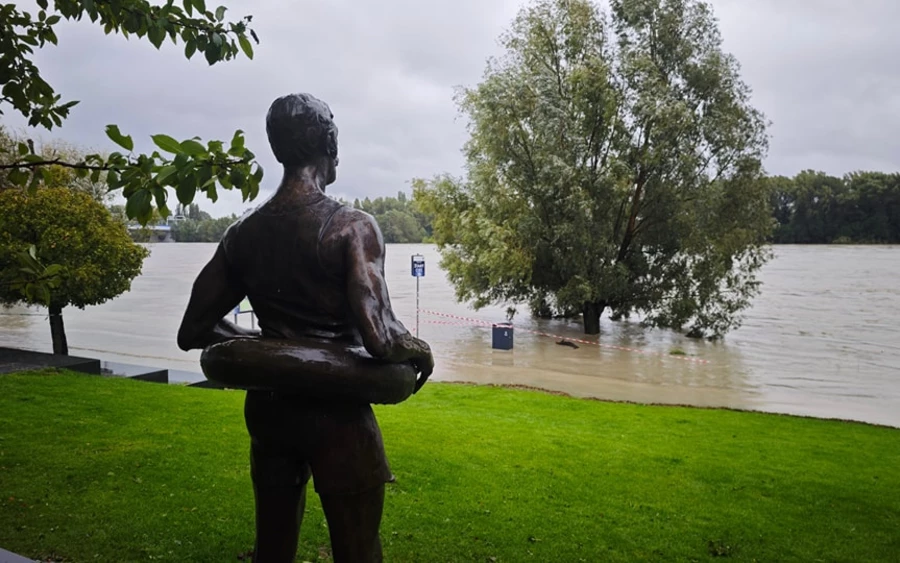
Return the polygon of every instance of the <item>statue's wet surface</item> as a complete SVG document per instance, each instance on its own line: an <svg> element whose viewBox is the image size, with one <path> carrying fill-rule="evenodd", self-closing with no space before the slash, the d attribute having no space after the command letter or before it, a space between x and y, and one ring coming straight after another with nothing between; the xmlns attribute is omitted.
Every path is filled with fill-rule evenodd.
<svg viewBox="0 0 900 563"><path fill-rule="evenodd" d="M251 440L251 471L256 501L256 541L253 560L260 563L294 561L309 477L313 477L329 527L335 563L381 561L379 533L385 483L392 478L378 425L369 402L399 402L420 389L434 368L429 346L408 332L392 311L384 276L384 242L374 218L325 196L325 187L336 180L337 132L329 106L308 94L293 94L274 101L267 116L267 134L276 157L284 166L284 177L275 195L229 228L214 256L197 277L177 339L182 350L204 348L204 371L247 390L245 417ZM242 329L224 318L246 295L259 319L260 331Z"/></svg>

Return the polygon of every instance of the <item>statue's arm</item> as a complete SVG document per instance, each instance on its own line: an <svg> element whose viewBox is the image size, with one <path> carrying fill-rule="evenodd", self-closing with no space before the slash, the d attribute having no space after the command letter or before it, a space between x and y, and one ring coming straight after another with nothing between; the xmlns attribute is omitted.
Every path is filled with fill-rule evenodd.
<svg viewBox="0 0 900 563"><path fill-rule="evenodd" d="M245 295L239 284L231 279L223 249L220 246L211 260L201 271L194 283L189 302L177 335L178 346L183 350L201 349L215 343L242 336L252 336L258 333L240 327L223 318L238 305Z"/></svg>
<svg viewBox="0 0 900 563"><path fill-rule="evenodd" d="M428 344L412 335L396 317L392 309L384 276L384 242L376 223L368 215L360 220L354 221L349 234L344 240L346 245L347 291L351 308L366 349L372 356L392 362L411 361L422 375L421 384L432 373L434 361Z"/></svg>

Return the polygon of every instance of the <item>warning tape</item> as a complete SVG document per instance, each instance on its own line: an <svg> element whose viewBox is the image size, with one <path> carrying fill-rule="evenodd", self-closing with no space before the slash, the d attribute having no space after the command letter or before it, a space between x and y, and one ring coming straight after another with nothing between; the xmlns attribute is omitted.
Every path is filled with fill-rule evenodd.
<svg viewBox="0 0 900 563"><path fill-rule="evenodd" d="M564 340L584 344L597 346L604 348L647 355L654 355L663 356L672 359L694 363L705 364L711 363L707 360L682 356L661 354L639 349L606 344L594 341L579 339L518 327L518 330L541 336ZM427 310L422 310L423 313L435 316L453 319L457 321L465 321L465 323L474 323L486 327L492 326L496 323L480 319ZM460 326L470 326L461 322L427 320L427 323Z"/></svg>
<svg viewBox="0 0 900 563"><path fill-rule="evenodd" d="M454 321L435 320L429 319L425 319L424 322L429 324L444 325L456 326L465 327L472 327L471 323L466 322ZM488 328L483 326L479 326L475 328Z"/></svg>
<svg viewBox="0 0 900 563"><path fill-rule="evenodd" d="M481 319L474 318L461 316L450 314L427 310L422 310L422 312L428 314L436 316L460 320L471 322L488 326L492 326L495 323Z"/></svg>

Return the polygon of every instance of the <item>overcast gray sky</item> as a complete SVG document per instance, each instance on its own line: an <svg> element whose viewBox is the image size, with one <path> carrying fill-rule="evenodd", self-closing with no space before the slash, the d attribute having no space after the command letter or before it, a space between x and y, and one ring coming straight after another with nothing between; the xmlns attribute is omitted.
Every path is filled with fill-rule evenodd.
<svg viewBox="0 0 900 563"><path fill-rule="evenodd" d="M307 91L330 103L340 130L340 163L338 180L330 192L347 198L390 195L409 188L409 179L443 172L460 173L463 160L460 151L466 138L465 123L452 100L454 86L477 84L488 56L498 53L497 40L523 3L519 0L265 0L257 2L207 2L211 5L226 4L232 19L251 13L260 41L253 62L243 58L209 68L201 54L188 62L170 41L158 52L147 41L108 36L88 21L59 25L59 47L45 49L36 56L44 76L66 100L82 100L63 127L51 134L96 149L114 149L103 133L106 124L115 123L135 138L139 150L151 150L150 134L165 133L180 138L195 136L228 140L235 129L242 129L265 169L264 193L276 187L280 172L266 142L264 118L272 99L290 92ZM860 169L900 171L900 33L900 0L712 0L727 50L741 61L744 79L754 90L754 105L772 121L768 172L789 175L811 168L838 175ZM246 209L238 195L225 193L214 206L202 197L196 201L215 217ZM24 123L8 110L3 123L17 128Z"/></svg>

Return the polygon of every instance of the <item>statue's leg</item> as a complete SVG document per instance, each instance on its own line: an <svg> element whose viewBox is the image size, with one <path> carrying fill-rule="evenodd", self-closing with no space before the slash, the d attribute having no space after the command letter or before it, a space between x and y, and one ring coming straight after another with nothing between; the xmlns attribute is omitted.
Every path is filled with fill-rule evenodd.
<svg viewBox="0 0 900 563"><path fill-rule="evenodd" d="M314 452L310 459L315 488L321 499L329 529L334 563L373 563L382 561L379 530L384 502L385 485L392 477L384 449L381 433L370 405L334 405L320 409L317 419L317 434Z"/></svg>
<svg viewBox="0 0 900 563"><path fill-rule="evenodd" d="M334 563L382 563L382 551L379 532L384 500L385 486L381 485L365 493L346 495L320 495L329 530Z"/></svg>
<svg viewBox="0 0 900 563"><path fill-rule="evenodd" d="M277 399L270 394L255 392L248 392L245 404L245 418L251 438L251 475L255 499L256 535L253 563L292 563L295 559L299 536L299 530L305 508L306 490L311 473L310 467L303 452L303 440L298 438L309 434L305 418L299 411L297 406L288 401Z"/></svg>
<svg viewBox="0 0 900 563"><path fill-rule="evenodd" d="M256 536L253 559L253 563L292 563L295 559L298 543L300 526L302 521L306 497L306 484L289 488L261 487L254 483L254 488L256 515Z"/></svg>

